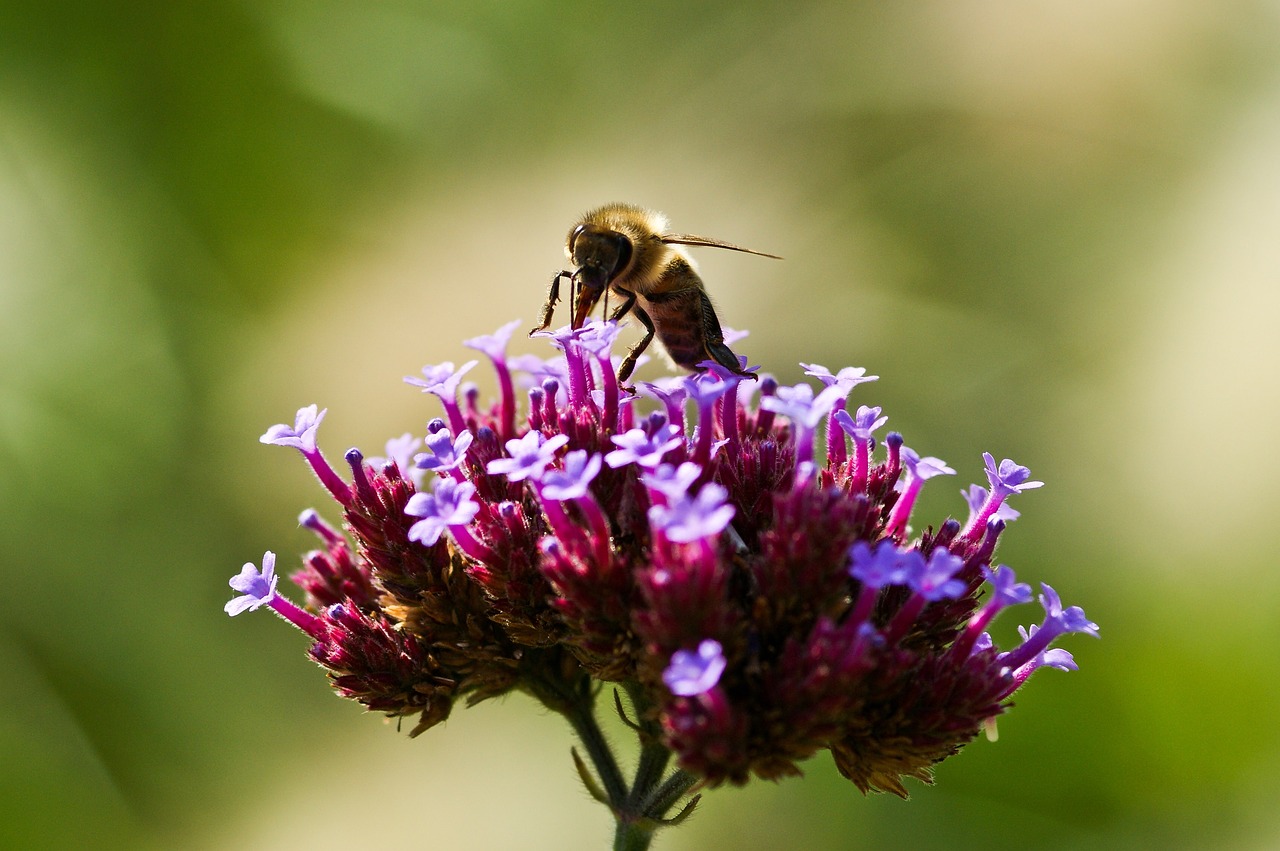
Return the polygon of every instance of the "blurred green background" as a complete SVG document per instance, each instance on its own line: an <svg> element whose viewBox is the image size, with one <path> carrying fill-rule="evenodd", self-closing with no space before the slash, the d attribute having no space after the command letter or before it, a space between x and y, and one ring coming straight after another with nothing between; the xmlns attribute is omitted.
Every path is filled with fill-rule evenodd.
<svg viewBox="0 0 1280 851"><path fill-rule="evenodd" d="M949 460L960 479L927 488L917 522L964 510L955 488L981 478L981 450L1026 464L1050 486L1026 497L1000 554L1026 581L1048 580L1102 626L1103 641L1070 640L1082 671L1038 673L1001 724L999 742L976 741L908 801L859 795L821 755L803 780L716 792L657 848L1265 848L1280 845L1277 713L1280 708L1280 590L1274 558L1280 412L1280 9L1275 2L1146 0L638 4L304 0L121 2L0 1L0 431L3 571L0 616L0 847L202 848L604 848L610 818L580 790L568 757L569 729L522 697L482 705L415 741L330 694L301 637L270 616L225 617L226 579L270 547L287 562L313 543L293 519L307 505L336 516L294 452L259 445L257 435L311 401L331 408L320 437L331 458L422 427L437 409L400 379L426 363L469 357L459 342L518 316L531 324L575 215L620 199L664 209L676 227L786 255L784 264L722 252L697 253L724 323L753 331L739 349L787 381L801 378L797 361L864 366L883 377L853 400L882 406L913 447Z"/></svg>

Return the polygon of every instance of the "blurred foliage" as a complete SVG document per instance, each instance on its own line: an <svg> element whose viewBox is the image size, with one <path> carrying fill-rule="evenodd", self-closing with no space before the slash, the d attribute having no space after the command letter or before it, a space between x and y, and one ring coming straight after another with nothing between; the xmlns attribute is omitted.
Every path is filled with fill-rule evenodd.
<svg viewBox="0 0 1280 851"><path fill-rule="evenodd" d="M1273 3L1136 0L1076 3L489 3L193 0L185 2L0 2L0 498L4 507L0 655L11 679L0 701L0 846L16 847L333 847L404 841L464 847L598 847L608 824L573 784L568 733L518 700L468 711L412 743L330 697L297 638L267 616L227 621L225 579L268 547L286 554L309 546L289 518L319 496L296 461L255 444L256 434L312 400L333 407L322 438L331 451L417 429L434 413L396 383L418 364L462 355L458 341L535 310L572 215L608 199L665 208L679 227L787 254L786 265L708 256L703 269L728 324L753 328L748 353L786 381L800 377L795 361L864 365L884 377L862 399L883 406L914 447L947 458L972 481L982 448L1027 464L1051 486L1028 498L1000 556L1028 579L1050 581L1102 626L1103 642L1072 644L1082 672L1038 674L992 744L978 741L909 802L860 798L821 757L806 780L717 792L661 847L1202 847L1261 847L1280 837L1267 767L1280 749L1271 719L1280 707L1280 589L1257 527L1280 507L1274 490L1275 346L1253 332L1275 326L1275 150L1280 26ZM957 511L953 490L927 490L919 517ZM1182 390L1193 377L1214 408Z"/></svg>

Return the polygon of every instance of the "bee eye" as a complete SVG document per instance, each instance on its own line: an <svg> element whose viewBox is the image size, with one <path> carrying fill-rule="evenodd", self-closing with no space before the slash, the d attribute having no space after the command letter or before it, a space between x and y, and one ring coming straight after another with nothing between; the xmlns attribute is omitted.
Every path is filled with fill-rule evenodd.
<svg viewBox="0 0 1280 851"><path fill-rule="evenodd" d="M579 237L585 229L585 224L578 224L572 231L568 240L568 246L570 251L573 251Z"/></svg>
<svg viewBox="0 0 1280 851"><path fill-rule="evenodd" d="M633 250L631 242L625 235L617 234L615 243L617 248L617 260L614 269L614 275L619 274L626 269L631 261Z"/></svg>

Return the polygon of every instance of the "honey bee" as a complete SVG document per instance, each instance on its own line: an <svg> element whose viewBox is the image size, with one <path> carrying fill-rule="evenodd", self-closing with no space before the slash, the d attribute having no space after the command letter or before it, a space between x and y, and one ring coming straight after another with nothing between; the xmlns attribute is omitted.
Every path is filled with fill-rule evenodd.
<svg viewBox="0 0 1280 851"><path fill-rule="evenodd" d="M702 361L711 360L735 374L755 380L756 376L742 370L737 357L725 344L719 320L692 261L679 246L709 246L779 259L774 255L695 235L667 233L668 223L662 214L627 204L610 204L587 213L568 233L565 252L574 268L558 272L552 279L540 323L531 333L546 329L551 322L563 278L570 279L572 308L571 328L580 328L603 295L607 314L610 291L623 301L608 317L615 321L632 312L645 328L646 334L628 353L618 369L618 382L626 382L640 357L656 335L674 364L695 372Z"/></svg>

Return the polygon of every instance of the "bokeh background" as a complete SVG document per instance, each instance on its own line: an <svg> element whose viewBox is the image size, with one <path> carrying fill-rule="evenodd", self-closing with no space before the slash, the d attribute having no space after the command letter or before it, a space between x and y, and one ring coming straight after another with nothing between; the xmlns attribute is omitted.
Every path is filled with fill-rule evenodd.
<svg viewBox="0 0 1280 851"><path fill-rule="evenodd" d="M855 403L881 404L914 448L948 459L960 477L928 488L917 518L964 511L956 488L980 478L983 449L1026 463L1049 486L1025 497L1000 555L1026 580L1048 580L1102 626L1103 641L1071 640L1080 673L1040 672L1001 723L999 742L976 741L908 801L859 795L821 755L802 780L716 792L657 848L1266 848L1279 846L1280 585L1276 568L1280 337L1280 3L1257 0L603 3L300 0L4 1L0 3L0 765L0 847L191 848L603 848L611 822L575 781L567 727L520 696L465 711L416 741L331 695L297 634L267 615L226 618L227 578L270 547L287 561L313 543L294 523L300 508L329 505L293 452L259 445L257 435L311 401L331 409L320 436L331 457L422 427L437 410L400 378L427 363L468 358L460 340L536 314L573 217L596 204L622 199L666 210L676 227L786 255L785 263L705 250L697 254L725 324L753 331L739 349L786 381L801 378L797 361L866 366L882 380L855 392Z"/></svg>

